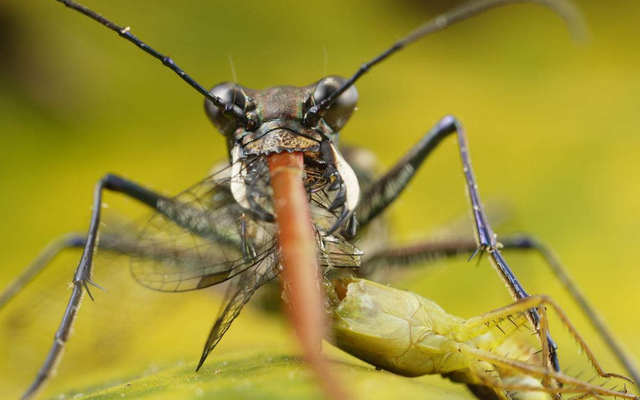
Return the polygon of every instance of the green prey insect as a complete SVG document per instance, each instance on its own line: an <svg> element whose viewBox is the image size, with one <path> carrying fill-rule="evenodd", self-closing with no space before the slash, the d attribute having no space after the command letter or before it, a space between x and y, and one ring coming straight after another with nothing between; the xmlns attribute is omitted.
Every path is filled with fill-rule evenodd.
<svg viewBox="0 0 640 400"><path fill-rule="evenodd" d="M484 0L463 5L422 25L363 65L349 79L330 76L304 87L278 86L260 91L231 83L222 83L208 91L174 63L171 58L155 50L132 34L130 30L71 0L56 0L113 31L159 61L205 97L207 114L228 143L230 164L227 175L212 175L171 199L134 181L112 174L105 175L95 186L89 233L63 238L56 242L0 295L0 307L7 302L44 268L56 253L66 248L83 248L83 253L73 277L73 290L52 344L42 365L22 399L32 399L52 377L65 349L84 294L91 296L90 286L100 287L93 280L93 255L109 251L129 256L132 275L143 287L164 292L181 292L201 289L231 281L225 303L211 329L196 370L200 368L256 291L288 268L280 260L287 260L278 246L283 224L277 226L273 204L281 204L273 193L266 157L289 152L302 153L305 177L304 189L314 213L298 214L312 221L318 255L315 266L297 269L314 273L314 269L352 268L365 275L390 258L419 260L435 249L425 242L418 253L404 249L387 248L363 261L363 252L355 248L358 235L397 199L426 159L445 138L456 133L469 197L472 205L477 242L471 247L449 243L441 251L455 254L475 249L473 256L485 253L514 298L527 297L526 292L499 252L501 247L487 222L470 162L466 133L460 121L450 115L442 119L381 178L367 182L364 171L351 167L347 149L338 150L338 134L357 107L357 92L353 84L377 64L419 39L491 8L510 3L533 1L550 7L569 22L576 20L571 4L555 0ZM448 321L449 342L434 343L438 355L467 351L458 364L452 361L421 370L413 366L397 367L382 361L395 355L383 351L377 365L403 374L444 373L470 384L480 383L506 398L505 375L497 381L482 381L471 347L461 345L482 338L482 325L472 330L454 328L453 318L441 311L441 321ZM584 397L625 393L574 382L555 371L560 369L552 339L539 321L540 304L527 298L510 312L519 313L539 330L545 365L542 370L504 362L483 353L484 363L521 372L524 377L543 377L542 390L559 394L571 388L583 392ZM103 192L119 193L152 209L155 213L141 229L110 236L101 230ZM309 301L291 301L292 307L300 315L321 315L320 291ZM301 337L309 343L320 343L320 329L305 329ZM376 357L369 345L358 355L366 361ZM402 346L407 344L382 335L384 346ZM381 296L376 302L396 308L392 299ZM311 292L293 283L290 287L303 294ZM357 334L353 326L349 326L344 337ZM594 315L583 301L579 301L587 314ZM311 351L307 351L307 359L320 359ZM329 376L316 367L319 377ZM412 341L406 349L419 348ZM314 320L312 325L321 328L323 324ZM599 320L592 318L594 324L601 327ZM618 357L624 361L624 354L617 352ZM530 245L510 248L526 249Z"/></svg>
<svg viewBox="0 0 640 400"><path fill-rule="evenodd" d="M634 384L632 380L622 375L605 372L583 339L558 304L548 296L530 296L498 309L467 319L461 318L448 313L436 303L417 294L357 278L343 278L325 282L333 343L344 351L379 368L404 376L413 377L431 374L440 374L456 382L465 383L478 398L506 400L540 400L552 398L561 399L563 393L574 394L571 399L614 397L638 400L637 396L627 392L625 385L619 390L592 384L553 370L544 364L549 351L547 342L542 341L542 350L538 351L517 332L528 324L525 314L529 309L536 308L541 316L540 330L543 336L549 331L545 307L553 309L586 356L600 377L617 379ZM506 321L504 328L499 325Z"/></svg>

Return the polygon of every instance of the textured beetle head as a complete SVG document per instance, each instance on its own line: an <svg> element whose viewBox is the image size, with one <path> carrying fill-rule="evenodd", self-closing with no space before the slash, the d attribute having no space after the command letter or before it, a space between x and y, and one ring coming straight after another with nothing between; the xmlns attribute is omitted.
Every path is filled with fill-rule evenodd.
<svg viewBox="0 0 640 400"><path fill-rule="evenodd" d="M224 112L212 104L210 100L205 100L205 109L214 126L233 143L240 143L245 155L278 153L285 151L317 152L320 148L320 143L325 140L333 140L348 120L355 109L358 98L357 90L353 86L340 96L325 113L323 118L314 126L305 126L303 122L309 109L336 91L345 81L343 77L330 76L306 87L281 86L260 90L255 90L233 83L223 83L211 88L210 93L226 102L237 106L244 111L248 119L254 121L256 127L252 130L248 130L226 116Z"/></svg>
<svg viewBox="0 0 640 400"><path fill-rule="evenodd" d="M233 83L222 83L211 89L210 93L224 101L228 107L239 107L251 123L248 129L226 115L227 108L221 110L209 100L205 100L205 110L216 128L228 139L231 165L239 169L249 158L285 152L299 152L305 154L305 162L311 162L319 173L309 174L316 177L319 187L331 185L332 191L339 191L329 209L343 208L329 234L341 226L352 216L359 199L359 185L354 172L341 155L336 146L339 130L344 126L355 109L358 97L357 90L353 86L340 95L323 114L323 118L314 124L304 123L310 109L337 91L347 80L336 76L330 76L306 87L283 86L273 87L258 91ZM238 203L248 209L252 207L244 202L247 193L246 184L241 178L231 182L231 190Z"/></svg>

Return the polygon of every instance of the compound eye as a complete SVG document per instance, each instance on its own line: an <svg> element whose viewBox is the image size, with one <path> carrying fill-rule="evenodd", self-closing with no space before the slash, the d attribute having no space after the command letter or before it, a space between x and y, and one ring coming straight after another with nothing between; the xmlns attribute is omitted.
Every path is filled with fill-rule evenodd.
<svg viewBox="0 0 640 400"><path fill-rule="evenodd" d="M331 127L334 132L338 132L347 122L354 111L358 100L358 93L354 85L352 86L343 93L331 104L330 108L326 110L324 117L324 121ZM319 81L313 94L315 105L328 97L339 89L347 80L338 76L330 76Z"/></svg>
<svg viewBox="0 0 640 400"><path fill-rule="evenodd" d="M248 100L241 86L235 83L226 82L215 86L208 92L211 94L220 98L227 103L234 104L244 111ZM238 127L237 123L224 116L221 110L212 104L211 100L205 99L205 110L209 118L215 127L225 136L232 136Z"/></svg>

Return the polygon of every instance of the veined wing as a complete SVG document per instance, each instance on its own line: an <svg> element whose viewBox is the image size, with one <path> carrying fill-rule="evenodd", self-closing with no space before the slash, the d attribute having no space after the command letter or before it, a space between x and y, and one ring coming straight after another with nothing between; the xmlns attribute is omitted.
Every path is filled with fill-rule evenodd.
<svg viewBox="0 0 640 400"><path fill-rule="evenodd" d="M239 170L247 190L247 204L255 205L260 213L252 212L243 207L232 193L231 188L233 165L202 181L173 198L161 202L157 211L131 242L131 270L133 277L142 285L155 290L176 292L200 289L227 281L248 270L257 269L268 259L275 258L274 263L278 264L277 226L273 223L255 216L262 212L272 213L272 194L267 163L261 156L244 162ZM322 187L308 188L313 224L316 230L320 265L325 267L346 268L358 268L362 252L339 235L326 235L327 227L331 226L336 218L335 211L329 210L336 194Z"/></svg>
<svg viewBox="0 0 640 400"><path fill-rule="evenodd" d="M133 277L142 285L155 290L175 292L200 289L226 281L272 257L276 249L275 227L272 223L252 219L233 197L230 188L231 178L229 174L231 167L226 169L198 183L175 197L158 203L158 210L141 230L137 232L130 264ZM257 159L243 167L256 183L252 188L252 201L259 202L261 207L270 210L270 198L268 172ZM265 182L259 187L259 181Z"/></svg>
<svg viewBox="0 0 640 400"><path fill-rule="evenodd" d="M270 254L262 263L244 271L234 279L228 289L223 303L224 305L217 318L207 340L200 360L197 369L201 367L209 354L217 345L241 311L245 304L247 304L257 289L277 276L281 272L278 267L279 263L274 254Z"/></svg>

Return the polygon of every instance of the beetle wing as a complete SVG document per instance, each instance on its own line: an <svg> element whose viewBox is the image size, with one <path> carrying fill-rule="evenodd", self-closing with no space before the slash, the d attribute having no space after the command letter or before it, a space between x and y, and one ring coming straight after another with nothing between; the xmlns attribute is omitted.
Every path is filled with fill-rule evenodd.
<svg viewBox="0 0 640 400"><path fill-rule="evenodd" d="M197 368L200 368L209 354L217 345L241 311L245 304L247 304L257 289L274 278L279 274L280 270L277 266L277 261L274 254L272 254L264 261L264 265L259 265L244 271L234 279L228 289L223 303L224 305L210 332Z"/></svg>
<svg viewBox="0 0 640 400"><path fill-rule="evenodd" d="M173 198L160 201L157 210L143 228L133 233L130 268L133 276L142 286L161 291L176 292L201 289L224 282L247 270L258 268L265 259L271 257L276 243L274 236L275 228L272 223L251 219L231 194L229 172L230 167L200 182ZM267 188L262 192L254 190L253 201L259 201L268 207L270 196ZM252 178L260 178L268 184L268 176L261 176L262 172L253 170ZM245 168L253 168L258 163L253 163ZM251 249L251 255L247 254L247 249Z"/></svg>

